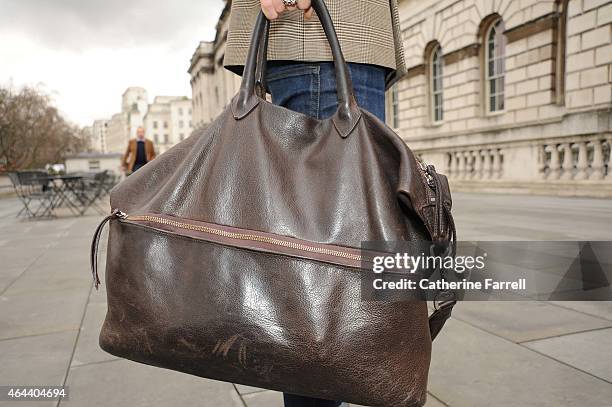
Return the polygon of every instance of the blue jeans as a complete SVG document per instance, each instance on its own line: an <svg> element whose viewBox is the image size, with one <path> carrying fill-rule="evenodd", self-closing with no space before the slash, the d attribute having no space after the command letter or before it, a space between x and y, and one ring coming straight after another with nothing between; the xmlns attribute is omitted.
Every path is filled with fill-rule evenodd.
<svg viewBox="0 0 612 407"><path fill-rule="evenodd" d="M333 63L329 62L311 63L270 61L266 74L266 83L274 104L321 119L330 117L337 111L337 99L335 73ZM348 63L357 104L372 113L384 122L385 118L385 68L364 64ZM284 393L284 407L338 407L342 402L300 396Z"/></svg>
<svg viewBox="0 0 612 407"><path fill-rule="evenodd" d="M271 94L273 103L311 116L318 119L324 119L332 116L337 111L337 103L336 84L334 67L332 62L311 63L270 61L266 73L266 84ZM372 113L384 122L385 118L385 83L386 69L375 65L348 63L353 86L358 105Z"/></svg>

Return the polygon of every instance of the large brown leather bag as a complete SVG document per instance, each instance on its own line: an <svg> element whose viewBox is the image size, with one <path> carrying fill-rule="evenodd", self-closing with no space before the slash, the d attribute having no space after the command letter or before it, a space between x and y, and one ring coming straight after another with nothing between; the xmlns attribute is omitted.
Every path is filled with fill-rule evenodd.
<svg viewBox="0 0 612 407"><path fill-rule="evenodd" d="M332 118L320 120L269 103L258 93L257 77L263 77L264 63L258 64L258 50L266 46L268 21L260 14L255 27L239 93L213 123L159 156L116 186L110 194L112 213L96 229L91 254L93 276L98 287L96 251L104 223L110 222L105 281L109 308L100 335L100 347L115 356L208 378L309 396L373 406L421 406L425 401L432 340L450 314L453 302L448 300L429 318L425 301L363 301L360 295L360 242L384 240L443 242L454 238L447 179L419 162L400 137L372 114L357 106L345 62L325 4L320 0L312 3L329 40L335 63L339 108Z"/></svg>

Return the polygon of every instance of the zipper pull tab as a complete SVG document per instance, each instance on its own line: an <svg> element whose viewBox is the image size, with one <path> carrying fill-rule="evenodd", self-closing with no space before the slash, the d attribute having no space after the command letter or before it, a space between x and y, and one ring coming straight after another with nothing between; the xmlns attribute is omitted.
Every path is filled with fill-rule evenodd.
<svg viewBox="0 0 612 407"><path fill-rule="evenodd" d="M125 219L129 216L127 214L117 209L114 209L111 215L117 216L116 217L121 219Z"/></svg>
<svg viewBox="0 0 612 407"><path fill-rule="evenodd" d="M97 268L97 255L99 243L100 238L105 224L112 219L118 218L121 219L125 219L129 216L127 214L115 208L111 213L111 214L105 217L100 223L95 230L91 246L90 257L90 262L93 280L97 291L100 284Z"/></svg>

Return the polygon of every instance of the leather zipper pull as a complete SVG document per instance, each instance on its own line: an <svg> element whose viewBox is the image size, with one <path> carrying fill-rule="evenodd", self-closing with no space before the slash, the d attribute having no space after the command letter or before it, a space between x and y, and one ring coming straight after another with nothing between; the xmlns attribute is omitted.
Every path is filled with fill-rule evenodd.
<svg viewBox="0 0 612 407"><path fill-rule="evenodd" d="M128 218L126 214L115 208L112 213L104 218L97 227L94 234L91 246L90 257L90 262L93 280L95 285L96 290L98 290L100 283L98 272L97 259L97 255L100 237L101 237L104 225L112 219L119 218L123 219Z"/></svg>

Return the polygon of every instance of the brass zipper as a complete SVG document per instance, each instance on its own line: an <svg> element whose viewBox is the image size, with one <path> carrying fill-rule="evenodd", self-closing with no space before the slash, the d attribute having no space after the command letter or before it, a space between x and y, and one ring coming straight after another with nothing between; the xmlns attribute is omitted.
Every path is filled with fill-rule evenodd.
<svg viewBox="0 0 612 407"><path fill-rule="evenodd" d="M139 221L144 221L172 226L178 228L188 230L193 230L232 239L247 241L252 241L265 243L310 253L314 253L343 258L355 261L362 261L362 256L339 250L329 249L287 241L280 239L252 234L232 232L208 226L196 225L184 222L177 221L157 216L147 215L128 215L123 212L116 210L115 215L122 220L138 222Z"/></svg>

